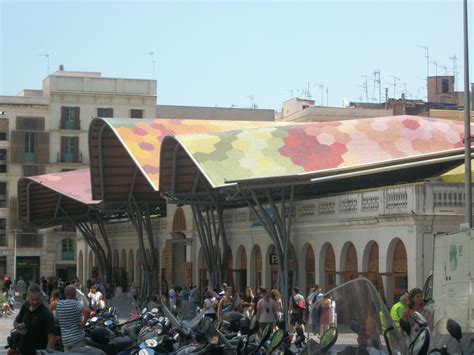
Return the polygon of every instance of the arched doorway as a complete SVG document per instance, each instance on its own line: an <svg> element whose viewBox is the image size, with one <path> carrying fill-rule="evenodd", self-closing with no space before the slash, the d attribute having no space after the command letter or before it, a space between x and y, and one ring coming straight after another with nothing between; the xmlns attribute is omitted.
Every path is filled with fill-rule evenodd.
<svg viewBox="0 0 474 355"><path fill-rule="evenodd" d="M407 256L406 249L402 241L399 238L394 246L392 262L392 300L398 300L403 293L407 291L408 287L407 260Z"/></svg>
<svg viewBox="0 0 474 355"><path fill-rule="evenodd" d="M113 259L113 264L114 268L119 267L119 254L117 249L115 249Z"/></svg>
<svg viewBox="0 0 474 355"><path fill-rule="evenodd" d="M342 274L343 278L342 282L346 282L352 280L358 277L358 263L356 250L354 244L349 241L343 248L341 259L341 263L345 263L341 265Z"/></svg>
<svg viewBox="0 0 474 355"><path fill-rule="evenodd" d="M323 245L321 252L321 256L320 260L322 265L320 265L320 270L323 270L323 278L320 280L324 280L323 291L328 291L332 289L336 286L336 268L335 253L333 247L329 242Z"/></svg>
<svg viewBox="0 0 474 355"><path fill-rule="evenodd" d="M263 267L262 258L262 254L259 246L255 245L252 250L250 264L250 270L253 270L253 275L251 275L251 285L254 290L258 287L263 286L262 281L263 283L262 276L262 265Z"/></svg>
<svg viewBox="0 0 474 355"><path fill-rule="evenodd" d="M244 292L247 285L247 257L245 247L241 245L237 250L236 257L236 268L235 272L236 280L236 290L239 291Z"/></svg>
<svg viewBox="0 0 474 355"><path fill-rule="evenodd" d="M373 283L375 287L379 292L382 298L385 298L384 288L381 276L379 272L379 246L374 240L368 243L364 252L364 269L366 277Z"/></svg>
<svg viewBox="0 0 474 355"><path fill-rule="evenodd" d="M309 289L314 286L315 286L315 257L314 252L312 246L308 244L307 247L305 261L305 283L306 293L304 294L308 295L309 293Z"/></svg>

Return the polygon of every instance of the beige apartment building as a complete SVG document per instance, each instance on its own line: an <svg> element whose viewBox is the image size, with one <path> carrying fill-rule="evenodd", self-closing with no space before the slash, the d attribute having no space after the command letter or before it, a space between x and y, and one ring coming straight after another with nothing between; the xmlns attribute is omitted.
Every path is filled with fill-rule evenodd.
<svg viewBox="0 0 474 355"><path fill-rule="evenodd" d="M58 71L44 79L41 90L23 90L16 96L0 96L0 111L5 112L0 118L0 275L21 276L31 280L36 280L43 276L56 276L68 280L77 274L76 267L77 242L75 229L71 226L65 226L37 231L25 229L17 225L17 182L20 177L85 168L89 166L88 146L88 130L91 119L96 116L109 117L129 117L136 119L156 117L156 80L105 78L96 72L81 72L67 71L61 66Z"/></svg>

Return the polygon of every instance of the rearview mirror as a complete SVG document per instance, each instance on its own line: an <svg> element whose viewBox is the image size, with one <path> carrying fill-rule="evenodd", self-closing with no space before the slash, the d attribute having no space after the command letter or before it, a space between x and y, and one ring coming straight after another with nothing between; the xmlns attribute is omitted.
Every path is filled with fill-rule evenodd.
<svg viewBox="0 0 474 355"><path fill-rule="evenodd" d="M326 353L336 342L338 337L338 333L337 328L333 327L331 327L325 331L321 337L320 342L320 347L321 353Z"/></svg>
<svg viewBox="0 0 474 355"><path fill-rule="evenodd" d="M462 331L460 326L459 323L452 319L448 319L447 324L447 329L450 335L454 338L459 342L461 340L462 336Z"/></svg>
<svg viewBox="0 0 474 355"><path fill-rule="evenodd" d="M410 335L411 331L411 326L409 322L405 318L401 318L399 322L401 329L408 335Z"/></svg>

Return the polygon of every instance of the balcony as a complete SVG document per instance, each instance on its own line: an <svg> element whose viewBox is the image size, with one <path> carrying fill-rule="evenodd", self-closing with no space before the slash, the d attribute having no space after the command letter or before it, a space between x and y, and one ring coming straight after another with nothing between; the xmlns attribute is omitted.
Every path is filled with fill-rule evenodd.
<svg viewBox="0 0 474 355"><path fill-rule="evenodd" d="M68 153L58 152L57 155L57 163L82 163L82 153L79 153L76 157L75 155L77 154L73 153Z"/></svg>
<svg viewBox="0 0 474 355"><path fill-rule="evenodd" d="M74 259L74 251L62 251L61 254L61 260L66 261L73 261Z"/></svg>
<svg viewBox="0 0 474 355"><path fill-rule="evenodd" d="M71 130L80 130L80 125L81 127L80 120L62 120L60 123L60 129Z"/></svg>

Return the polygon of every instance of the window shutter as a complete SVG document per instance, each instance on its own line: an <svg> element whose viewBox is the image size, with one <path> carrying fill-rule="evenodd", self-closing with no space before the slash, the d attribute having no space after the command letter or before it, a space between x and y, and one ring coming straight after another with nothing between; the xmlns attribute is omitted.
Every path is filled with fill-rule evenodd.
<svg viewBox="0 0 474 355"><path fill-rule="evenodd" d="M67 112L67 107L61 107L61 113L60 124L60 128L63 129L65 128L65 124Z"/></svg>
<svg viewBox="0 0 474 355"><path fill-rule="evenodd" d="M108 117L113 117L113 108L108 108L107 110L108 112L107 113Z"/></svg>
<svg viewBox="0 0 474 355"><path fill-rule="evenodd" d="M20 164L18 163L23 163L24 159L25 141L25 132L19 131L11 131L11 135L10 154L10 162Z"/></svg>
<svg viewBox="0 0 474 355"><path fill-rule="evenodd" d="M79 162L79 137L75 137L73 138L74 146L74 162Z"/></svg>
<svg viewBox="0 0 474 355"><path fill-rule="evenodd" d="M60 143L60 157L59 162L63 162L65 158L66 148L66 137L61 136Z"/></svg>
<svg viewBox="0 0 474 355"><path fill-rule="evenodd" d="M75 126L78 128L76 129L80 129L80 107L76 107L75 124Z"/></svg>
<svg viewBox="0 0 474 355"><path fill-rule="evenodd" d="M36 162L38 163L49 164L49 132L37 132L35 133L36 137Z"/></svg>

